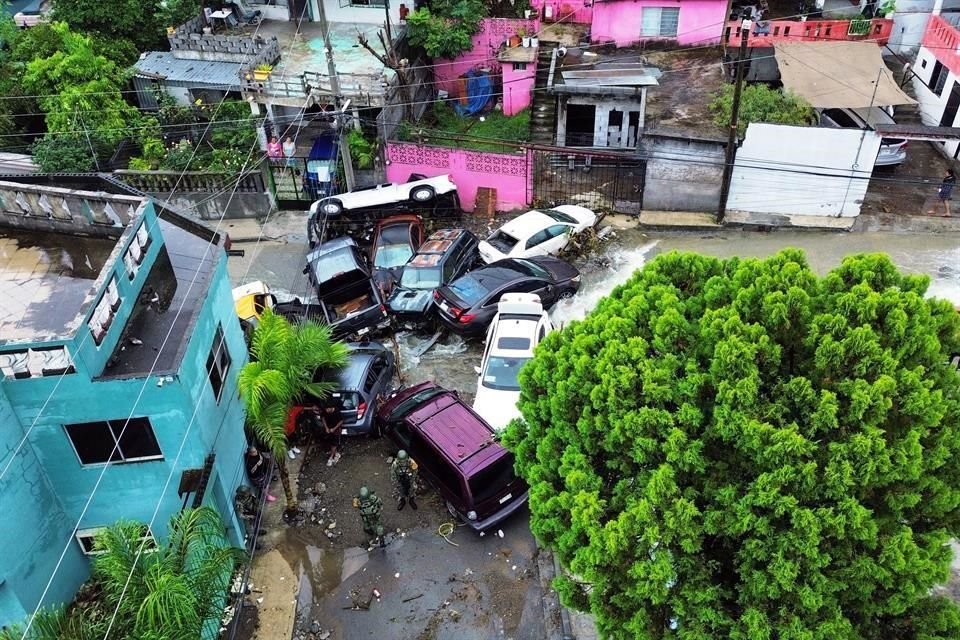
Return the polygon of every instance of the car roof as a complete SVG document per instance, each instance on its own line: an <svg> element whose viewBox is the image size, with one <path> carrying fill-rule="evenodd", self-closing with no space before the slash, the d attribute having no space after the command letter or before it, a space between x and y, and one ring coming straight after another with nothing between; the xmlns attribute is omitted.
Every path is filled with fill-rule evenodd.
<svg viewBox="0 0 960 640"><path fill-rule="evenodd" d="M493 429L488 425L454 394L450 390L440 395L435 396L409 414L406 419L417 427L422 434L433 443L468 476L491 457L505 451L496 441Z"/></svg>
<svg viewBox="0 0 960 640"><path fill-rule="evenodd" d="M537 328L541 319L540 315L499 315L491 339L492 343L490 353L498 355L531 355L535 346ZM520 338L529 339L529 347L525 349L505 348L498 346L501 338Z"/></svg>
<svg viewBox="0 0 960 640"><path fill-rule="evenodd" d="M559 222L537 210L531 210L504 224L500 229L512 236L519 238L528 236L554 224L564 224Z"/></svg>
<svg viewBox="0 0 960 640"><path fill-rule="evenodd" d="M344 367L333 370L329 369L325 370L321 378L324 381L337 383L337 391L359 391L363 385L365 375L376 355L368 352L352 353L348 358Z"/></svg>
<svg viewBox="0 0 960 640"><path fill-rule="evenodd" d="M533 278L531 275L511 266L512 260L506 259L488 265L467 273L463 277L472 277L480 283L485 285L489 284L495 287L507 283L520 279Z"/></svg>
<svg viewBox="0 0 960 640"><path fill-rule="evenodd" d="M433 267L438 265L443 258L443 254L431 254L421 255L419 254L412 257L406 266L410 266L418 268L421 267Z"/></svg>

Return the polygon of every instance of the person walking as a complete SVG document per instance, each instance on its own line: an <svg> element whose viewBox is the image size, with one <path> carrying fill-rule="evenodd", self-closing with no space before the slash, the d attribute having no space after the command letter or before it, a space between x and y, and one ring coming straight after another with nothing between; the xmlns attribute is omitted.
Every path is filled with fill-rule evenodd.
<svg viewBox="0 0 960 640"><path fill-rule="evenodd" d="M938 189L938 197L943 205L944 209L943 217L951 217L949 204L952 194L952 190L956 182L955 172L949 168L946 175L943 179Z"/></svg>
<svg viewBox="0 0 960 640"><path fill-rule="evenodd" d="M338 405L331 401L326 404L320 416L320 423L322 440L330 446L327 467L334 466L341 458L338 448L340 444L341 430L343 424L343 420Z"/></svg>
<svg viewBox="0 0 960 640"><path fill-rule="evenodd" d="M417 471L417 463L410 458L405 450L400 450L391 465L391 477L398 490L399 496L398 510L402 510L408 500L412 509L417 511L417 505L415 499Z"/></svg>
<svg viewBox="0 0 960 640"><path fill-rule="evenodd" d="M379 541L382 545L383 541L384 529L382 521L382 500L371 490L364 486L359 489L358 496L353 500L354 507L359 509L362 520L364 533L374 537L373 543Z"/></svg>
<svg viewBox="0 0 960 640"><path fill-rule="evenodd" d="M262 492L268 491L269 481L270 481L268 460L255 446L251 445L248 449L245 458L245 465L248 475L255 486ZM276 498L267 492L266 499L270 502L274 502Z"/></svg>

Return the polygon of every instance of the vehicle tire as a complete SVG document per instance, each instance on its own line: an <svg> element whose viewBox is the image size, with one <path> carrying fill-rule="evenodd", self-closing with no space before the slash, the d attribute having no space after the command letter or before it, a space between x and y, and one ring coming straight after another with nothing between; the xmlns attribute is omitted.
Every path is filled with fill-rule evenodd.
<svg viewBox="0 0 960 640"><path fill-rule="evenodd" d="M337 199L330 199L321 204L318 211L326 216L336 216L341 214L343 210L342 202Z"/></svg>
<svg viewBox="0 0 960 640"><path fill-rule="evenodd" d="M433 188L428 186L420 186L411 190L409 198L417 202L426 202L433 199L435 196L435 192Z"/></svg>
<svg viewBox="0 0 960 640"><path fill-rule="evenodd" d="M449 513L454 520L455 524L466 524L466 521L464 517L460 515L449 501L445 500L445 505Z"/></svg>
<svg viewBox="0 0 960 640"><path fill-rule="evenodd" d="M570 299L576 294L575 290L571 289L565 289L561 291L558 297L558 300L565 300Z"/></svg>

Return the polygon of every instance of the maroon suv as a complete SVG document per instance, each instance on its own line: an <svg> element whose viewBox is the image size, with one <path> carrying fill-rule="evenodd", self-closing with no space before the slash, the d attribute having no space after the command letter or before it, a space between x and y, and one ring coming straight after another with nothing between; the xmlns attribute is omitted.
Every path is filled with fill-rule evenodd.
<svg viewBox="0 0 960 640"><path fill-rule="evenodd" d="M494 430L454 393L431 382L425 382L396 393L385 402L377 414L382 430L388 435L418 463L420 471L443 496L450 511L459 516L473 529L481 531L494 526L522 507L528 496L527 484L514 474L514 455L496 442Z"/></svg>

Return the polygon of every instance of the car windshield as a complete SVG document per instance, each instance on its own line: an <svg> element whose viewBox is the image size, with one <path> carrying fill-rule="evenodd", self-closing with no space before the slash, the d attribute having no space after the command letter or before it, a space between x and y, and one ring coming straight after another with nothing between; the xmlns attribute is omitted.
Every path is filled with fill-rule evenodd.
<svg viewBox="0 0 960 640"><path fill-rule="evenodd" d="M414 394L400 403L388 416L388 421L394 421L399 419L409 413L420 404L439 394L445 393L444 389L433 387Z"/></svg>
<svg viewBox="0 0 960 640"><path fill-rule="evenodd" d="M553 278L552 274L547 270L538 264L529 260L523 259L516 259L515 263L519 271L525 272L526 274L534 277L545 278L552 280Z"/></svg>
<svg viewBox="0 0 960 640"><path fill-rule="evenodd" d="M409 289L436 289L441 285L440 278L441 274L439 268L416 268L408 266L404 268L401 278L401 287Z"/></svg>
<svg viewBox="0 0 960 640"><path fill-rule="evenodd" d="M488 359L482 382L483 386L491 389L515 391L520 389L518 375L521 368L531 358L525 358L492 356Z"/></svg>
<svg viewBox="0 0 960 640"><path fill-rule="evenodd" d="M481 469L468 480L469 489L475 504L481 503L495 496L512 483L516 478L513 467L514 460L512 455L504 455L494 463Z"/></svg>
<svg viewBox="0 0 960 640"><path fill-rule="evenodd" d="M487 242L497 250L503 253L509 253L513 247L517 244L518 240L502 231L497 231L488 238Z"/></svg>
<svg viewBox="0 0 960 640"><path fill-rule="evenodd" d="M314 271L319 281L325 281L330 280L340 274L359 269L360 268L357 262L353 251L348 248L345 248L323 255L313 263Z"/></svg>
<svg viewBox="0 0 960 640"><path fill-rule="evenodd" d="M488 292L487 288L472 274L468 274L450 284L449 287L460 300L464 302L469 306L477 304Z"/></svg>
<svg viewBox="0 0 960 640"><path fill-rule="evenodd" d="M554 209L546 209L541 212L558 222L573 224L577 224L577 220L568 214Z"/></svg>
<svg viewBox="0 0 960 640"><path fill-rule="evenodd" d="M401 266L405 264L412 257L413 253L409 244L391 244L378 247L375 255L374 266L380 268L391 268Z"/></svg>

